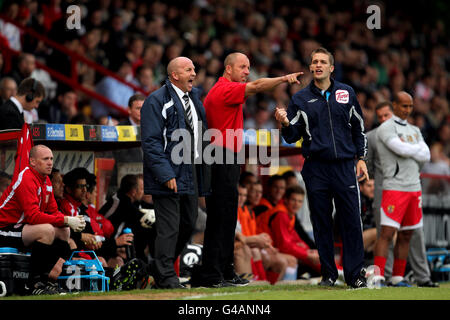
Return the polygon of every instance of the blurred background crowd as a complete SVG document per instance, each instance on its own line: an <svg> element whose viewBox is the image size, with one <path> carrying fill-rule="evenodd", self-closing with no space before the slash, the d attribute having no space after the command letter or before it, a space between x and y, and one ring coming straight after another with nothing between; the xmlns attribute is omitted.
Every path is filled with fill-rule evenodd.
<svg viewBox="0 0 450 320"><path fill-rule="evenodd" d="M391 100L394 92L405 90L414 96L414 112L409 120L420 128L428 145L436 145L440 159L447 162L450 155L450 115L449 111L450 73L449 27L446 18L450 5L444 1L417 1L414 7L403 1L392 3L350 0L342 1L319 1L227 0L161 1L119 0L77 1L49 0L43 1L24 0L20 1L0 1L2 14L24 26L28 27L73 51L95 62L148 93L160 87L166 76L167 62L176 56L185 55L194 61L197 74L195 85L202 90L204 97L222 72L224 58L229 52L238 51L245 53L251 60L250 80L302 71L301 85L279 86L270 94L261 94L247 100L245 111L245 128L264 129L276 128L273 113L276 105L287 105L292 94L308 84L311 79L308 67L310 51L323 45L335 54L334 79L353 85L363 110L366 131L378 126L374 108L380 101ZM72 69L69 56L24 33L18 28L0 18L1 40L20 52L7 71L0 58L1 95L4 101L13 90L11 79L18 83L30 75L43 82L47 90L47 97L33 116L33 122L82 123L93 124L109 122L115 124L127 116L107 107L97 100L54 79L45 71L36 67L38 61L70 77ZM135 90L91 68L82 62L77 62L77 78L80 84L97 92L126 109L126 103ZM375 3L380 9L380 29L369 29L367 7ZM67 20L74 17L66 8L75 4L80 10L80 27L68 31Z"/></svg>

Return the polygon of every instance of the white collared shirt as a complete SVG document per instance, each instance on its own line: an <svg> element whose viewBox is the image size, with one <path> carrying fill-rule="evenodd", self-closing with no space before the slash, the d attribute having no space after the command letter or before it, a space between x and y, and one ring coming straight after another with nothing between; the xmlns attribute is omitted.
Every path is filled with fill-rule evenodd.
<svg viewBox="0 0 450 320"><path fill-rule="evenodd" d="M16 106L19 111L19 112L23 114L24 120L26 123L31 124L39 119L38 116L37 110L35 109L30 110L32 111L25 110L20 102L13 96L10 97L10 98Z"/></svg>
<svg viewBox="0 0 450 320"><path fill-rule="evenodd" d="M139 124L138 124L134 121L133 120L130 116L129 118L129 122L130 120L131 125L135 126L139 126Z"/></svg>
<svg viewBox="0 0 450 320"><path fill-rule="evenodd" d="M196 160L199 156L199 154L197 148L198 142L197 144L198 136L198 116L193 102L189 96L189 101L191 108L192 119L194 127L194 139L195 157ZM185 107L183 96L188 92L184 93L180 88L171 83L172 86L179 97L183 107Z"/></svg>
<svg viewBox="0 0 450 320"><path fill-rule="evenodd" d="M24 110L22 104L13 96L11 96L10 99L16 106L20 113L23 113Z"/></svg>

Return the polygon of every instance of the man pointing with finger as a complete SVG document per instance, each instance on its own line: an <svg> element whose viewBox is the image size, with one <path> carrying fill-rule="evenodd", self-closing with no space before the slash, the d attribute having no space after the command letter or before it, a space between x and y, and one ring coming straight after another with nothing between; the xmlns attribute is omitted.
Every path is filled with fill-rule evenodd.
<svg viewBox="0 0 450 320"><path fill-rule="evenodd" d="M333 201L336 212L339 230L343 245L343 263L345 282L353 288L367 287L363 271L364 255L360 209L358 179L368 178L365 160L367 149L367 141L364 131L362 112L354 91L351 87L332 79L331 74L334 69L334 60L332 54L322 47L312 51L310 69L313 74L312 82L293 96L287 110L278 107L275 113L276 119L282 123L282 137L289 143L293 143L302 138L302 153L305 158L302 174L306 186L314 234L320 257L322 278L320 285L333 286L339 274L334 259L333 218Z"/></svg>
<svg viewBox="0 0 450 320"><path fill-rule="evenodd" d="M211 89L205 99L204 103L207 117L208 127L220 132L219 136L214 136L212 143L215 147L215 162L212 166L212 195L206 198L207 210L207 217L201 268L194 270L191 281L192 286L218 287L229 286L240 286L248 284L248 280L242 279L235 274L233 263L235 229L237 221L238 201L238 182L240 174L240 166L237 162L237 155L242 148L243 134L243 104L249 96L271 90L282 83L300 83L298 79L302 72L290 74L273 78L263 78L250 82L246 82L250 72L250 63L247 56L238 52L228 54L224 62L224 74Z"/></svg>

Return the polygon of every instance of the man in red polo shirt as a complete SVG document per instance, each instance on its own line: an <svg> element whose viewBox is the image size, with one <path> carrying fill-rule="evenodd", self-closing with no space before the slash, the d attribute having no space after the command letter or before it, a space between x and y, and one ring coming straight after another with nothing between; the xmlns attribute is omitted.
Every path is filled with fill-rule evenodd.
<svg viewBox="0 0 450 320"><path fill-rule="evenodd" d="M237 153L242 149L243 135L243 104L249 96L262 92L271 90L280 84L286 82L292 84L301 82L297 79L303 72L295 73L273 78L263 78L250 82L246 82L250 72L250 62L246 55L236 52L228 55L224 62L225 69L223 75L211 89L205 99L204 104L209 128L219 130L221 134L213 136L212 143L216 146L212 171L212 194L206 198L208 216L206 224L202 261L202 266L192 274L191 286L219 287L244 285L249 282L240 278L235 273L233 263L235 230L237 219L238 196L237 187L240 174L240 167L237 161Z"/></svg>

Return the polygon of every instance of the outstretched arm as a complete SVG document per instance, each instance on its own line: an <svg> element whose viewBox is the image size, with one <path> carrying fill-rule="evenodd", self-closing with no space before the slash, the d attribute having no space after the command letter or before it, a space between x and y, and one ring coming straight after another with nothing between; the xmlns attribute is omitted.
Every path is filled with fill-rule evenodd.
<svg viewBox="0 0 450 320"><path fill-rule="evenodd" d="M246 97L262 92L269 91L273 89L282 83L287 82L290 84L294 84L295 83L300 84L298 77L304 73L302 72L298 72L279 77L271 78L263 78L247 83L245 90L245 97Z"/></svg>

